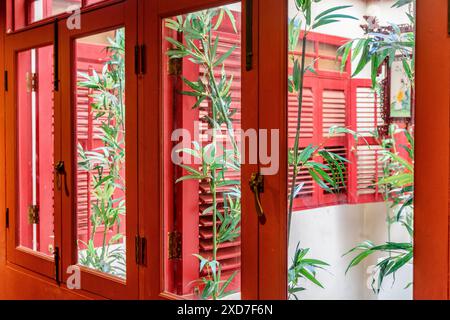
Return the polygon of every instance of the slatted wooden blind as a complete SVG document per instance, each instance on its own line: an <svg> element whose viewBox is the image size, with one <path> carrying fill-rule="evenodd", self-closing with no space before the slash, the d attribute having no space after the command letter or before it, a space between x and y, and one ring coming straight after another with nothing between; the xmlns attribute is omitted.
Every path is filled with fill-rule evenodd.
<svg viewBox="0 0 450 320"><path fill-rule="evenodd" d="M356 202L369 202L382 200L378 186L378 182L383 173L383 169L380 163L380 150L382 150L378 140L374 138L379 126L383 125L381 101L377 95L376 91L372 89L370 80L354 79L352 83L353 106L355 118L354 123L355 129L365 140L358 143L355 147L355 155L354 159L357 167L355 172L356 176L355 182Z"/></svg>

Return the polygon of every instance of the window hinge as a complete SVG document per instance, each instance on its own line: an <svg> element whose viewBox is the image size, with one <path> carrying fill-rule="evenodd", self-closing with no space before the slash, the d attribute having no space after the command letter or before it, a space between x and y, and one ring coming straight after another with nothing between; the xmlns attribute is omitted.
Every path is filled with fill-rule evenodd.
<svg viewBox="0 0 450 320"><path fill-rule="evenodd" d="M28 207L28 220L29 224L33 225L34 224L39 224L39 206L37 205L32 205Z"/></svg>
<svg viewBox="0 0 450 320"><path fill-rule="evenodd" d="M9 212L9 208L6 208L5 218L6 222L5 220L5 225L8 230L10 222Z"/></svg>
<svg viewBox="0 0 450 320"><path fill-rule="evenodd" d="M27 73L26 76L27 92L37 92L38 80L37 73Z"/></svg>
<svg viewBox="0 0 450 320"><path fill-rule="evenodd" d="M135 48L135 71L136 75L142 75L146 74L146 46L144 45L136 45Z"/></svg>
<svg viewBox="0 0 450 320"><path fill-rule="evenodd" d="M174 76L178 76L181 75L182 71L182 59L180 58L173 58L169 60L168 65L168 75Z"/></svg>
<svg viewBox="0 0 450 320"><path fill-rule="evenodd" d="M135 238L135 254L136 264L139 265L145 266L146 264L146 259L147 241L145 237L140 237L138 234Z"/></svg>
<svg viewBox="0 0 450 320"><path fill-rule="evenodd" d="M176 260L181 259L182 255L182 238L181 233L177 231L174 231L169 233L168 238L169 236L169 251L168 256L169 254L169 260Z"/></svg>
<svg viewBox="0 0 450 320"><path fill-rule="evenodd" d="M7 92L8 90L8 71L5 70L4 73L4 91Z"/></svg>
<svg viewBox="0 0 450 320"><path fill-rule="evenodd" d="M59 247L55 247L53 253L54 257L55 271L55 280L58 286L61 284L60 273L60 252Z"/></svg>

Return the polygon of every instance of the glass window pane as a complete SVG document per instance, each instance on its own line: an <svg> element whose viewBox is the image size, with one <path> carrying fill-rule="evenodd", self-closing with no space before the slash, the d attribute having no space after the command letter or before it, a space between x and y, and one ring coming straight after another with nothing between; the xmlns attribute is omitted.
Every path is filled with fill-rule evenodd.
<svg viewBox="0 0 450 320"><path fill-rule="evenodd" d="M290 299L309 300L333 300L342 299L359 300L412 299L413 262L414 164L414 89L415 1L376 0L360 1L348 0L306 1L303 7L297 5L295 0L287 0L289 8L289 65L288 120L289 171L288 175L289 205L288 217L289 225L288 295ZM308 52L309 41L314 41L318 50L313 58ZM311 25L306 20L307 12L311 12ZM302 66L302 51L308 54ZM302 48L306 36L306 48Z"/></svg>
<svg viewBox="0 0 450 320"><path fill-rule="evenodd" d="M319 45L319 55L322 56L327 56L336 57L337 51L339 47L341 46L332 44L320 42Z"/></svg>
<svg viewBox="0 0 450 320"><path fill-rule="evenodd" d="M63 13L72 12L78 8L80 8L82 4L82 0L37 0L31 1L28 8L30 23L37 22L37 21Z"/></svg>
<svg viewBox="0 0 450 320"><path fill-rule="evenodd" d="M163 43L166 71L163 83L164 100L165 168L164 202L165 210L164 233L170 235L164 240L168 253L164 264L165 290L188 299L211 299L240 298L240 242L241 200L239 133L241 112L241 4L214 8L164 20L163 37L168 40ZM176 243L181 243L182 251L177 252ZM213 56L205 60L206 51ZM203 52L199 56L194 52ZM186 49L190 52L184 55Z"/></svg>
<svg viewBox="0 0 450 320"><path fill-rule="evenodd" d="M125 29L116 29L75 40L75 59L77 75L76 97L76 137L77 149L73 151L77 156L78 169L76 175L76 207L77 229L78 263L86 267L122 278L126 278L126 204L125 163L126 159L125 138L126 131L125 122Z"/></svg>
<svg viewBox="0 0 450 320"><path fill-rule="evenodd" d="M323 71L340 72L341 68L341 64L340 61L334 60L323 59L319 59L318 64L318 69Z"/></svg>
<svg viewBox="0 0 450 320"><path fill-rule="evenodd" d="M20 189L18 196L18 234L19 246L49 256L53 255L54 245L54 159L54 120L53 97L53 46L47 46L24 51L17 53L17 114L18 136L17 157L18 173L17 182Z"/></svg>

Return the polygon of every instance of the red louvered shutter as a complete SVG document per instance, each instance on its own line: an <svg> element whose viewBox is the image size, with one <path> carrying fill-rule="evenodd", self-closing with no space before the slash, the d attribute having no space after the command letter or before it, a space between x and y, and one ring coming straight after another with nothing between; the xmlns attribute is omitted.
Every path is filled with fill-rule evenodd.
<svg viewBox="0 0 450 320"><path fill-rule="evenodd" d="M380 177L383 172L379 160L379 151L382 149L378 141L374 138L373 133L377 131L379 126L383 125L382 112L380 101L376 93L372 88L371 84L371 80L361 79L353 79L351 87L352 95L352 109L353 113L352 120L352 129L358 132L366 140L360 139L358 144L352 147L353 152L350 159L353 164L353 171L351 184L352 196L351 202L358 203L382 201L382 196L377 185Z"/></svg>
<svg viewBox="0 0 450 320"><path fill-rule="evenodd" d="M307 78L304 83L303 100L301 119L300 138L300 147L304 148L311 144L316 144L317 140L315 132L317 117L315 109L317 99L316 95L318 90L317 81L314 79ZM318 205L316 186L307 169L302 169L297 178L297 183L303 185L294 203L295 208L304 207L313 207ZM288 98L288 128L289 148L293 148L295 143L298 114L298 98L296 93L289 93ZM292 182L292 167L290 167L289 181L289 187Z"/></svg>
<svg viewBox="0 0 450 320"><path fill-rule="evenodd" d="M325 149L348 159L348 137L344 134L338 134L330 135L331 128L336 127L349 127L350 101L350 97L348 87L349 79L343 78L338 80L322 79L319 80L320 94L321 99L318 107L320 115L319 131L319 143L323 145ZM344 181L339 184L339 190L332 193L322 189L318 189L320 205L329 205L347 202L348 164L346 165L344 173Z"/></svg>
<svg viewBox="0 0 450 320"><path fill-rule="evenodd" d="M303 188L294 203L294 208L298 210L349 202L353 203L378 201L382 200L377 185L382 168L379 164L379 152L381 148L372 136L372 132L376 130L383 122L381 115L382 110L376 94L371 90L371 80L351 78L351 63L348 63L343 72L339 70L339 57L336 62L336 50L349 39L315 33L310 33L307 49L307 61L314 62L315 74L308 73L305 81L302 116L300 145L303 149L310 144L324 148L350 160L346 166L345 183L340 186L341 193L331 193L324 190L315 183L305 169L299 175L299 183L304 183ZM289 146L293 148L297 119L297 96L289 93L288 100ZM362 134L370 145L368 147L365 141L359 141L359 145L354 145L353 137L342 134L329 136L330 128L337 126L349 128ZM298 49L294 54L300 55L302 51ZM289 73L293 73L291 64ZM292 172L289 179L291 182Z"/></svg>
<svg viewBox="0 0 450 320"><path fill-rule="evenodd" d="M307 59L307 64L314 64L315 74L308 72L305 79L300 136L300 147L304 148L310 145L318 146L320 145L330 151L347 158L349 150L349 138L344 135L329 136L330 128L335 126L344 127L349 127L350 103L350 95L349 90L351 63L348 63L343 72L340 71L339 60L336 60L336 50L349 39L315 33L309 33L306 51ZM308 171L303 169L298 178L298 184L304 184L294 203L294 209L297 210L347 202L346 186L348 182L348 169L345 174L345 186L342 182L340 194L326 192L315 183ZM298 103L296 94L288 94L288 112L289 146L291 149L294 144L296 131ZM300 57L301 49L299 46L296 51L291 53ZM289 177L289 182L292 182L292 168ZM291 61L289 73L292 74L292 63ZM321 161L318 157L315 161Z"/></svg>

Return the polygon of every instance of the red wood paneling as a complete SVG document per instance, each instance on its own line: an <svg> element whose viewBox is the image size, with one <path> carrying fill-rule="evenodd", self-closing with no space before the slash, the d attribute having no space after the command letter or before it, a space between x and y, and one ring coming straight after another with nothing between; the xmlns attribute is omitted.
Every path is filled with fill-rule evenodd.
<svg viewBox="0 0 450 320"><path fill-rule="evenodd" d="M448 33L448 0L434 0L432 7L425 1L417 1L416 95L416 124L415 135L416 139L415 172L415 234L414 277L414 298L419 299L449 299L449 165L449 160L450 94L450 41Z"/></svg>

